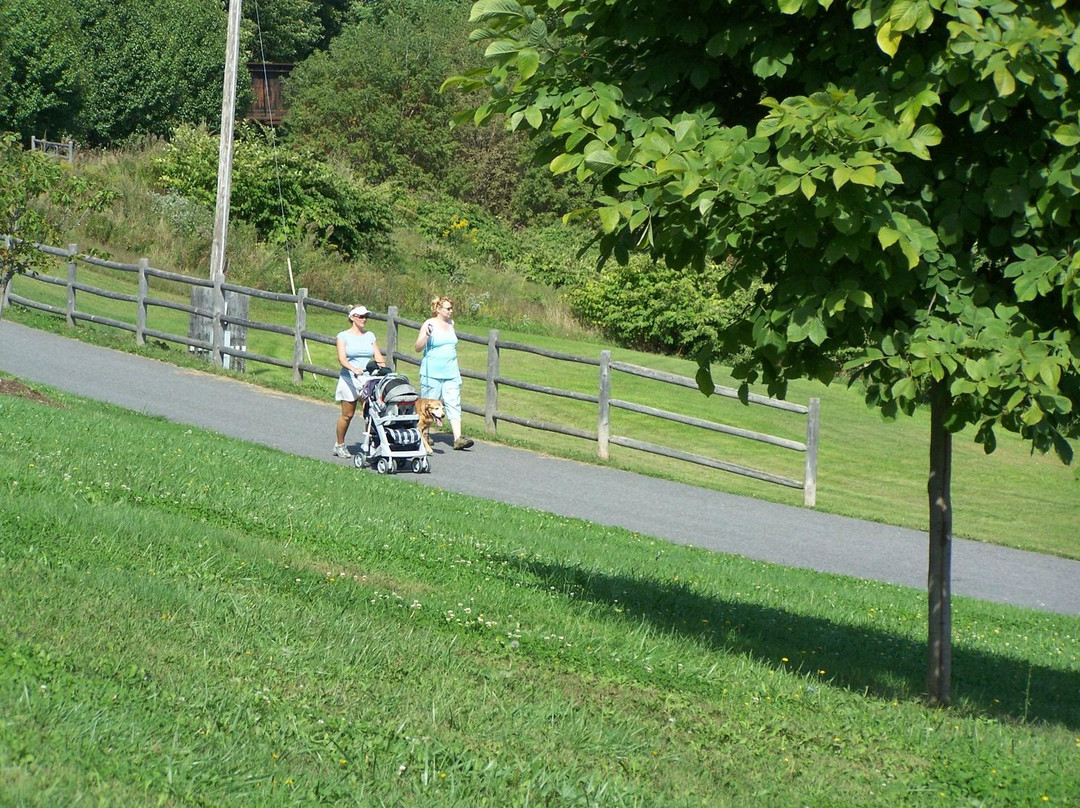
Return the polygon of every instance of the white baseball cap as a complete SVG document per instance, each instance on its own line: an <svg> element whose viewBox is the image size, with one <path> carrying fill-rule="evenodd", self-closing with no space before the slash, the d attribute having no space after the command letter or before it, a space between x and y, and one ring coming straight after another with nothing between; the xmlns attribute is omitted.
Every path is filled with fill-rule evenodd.
<svg viewBox="0 0 1080 808"><path fill-rule="evenodd" d="M369 315L369 310L365 306L361 305L355 307L350 310L348 314L349 318L356 316L360 316L365 317Z"/></svg>

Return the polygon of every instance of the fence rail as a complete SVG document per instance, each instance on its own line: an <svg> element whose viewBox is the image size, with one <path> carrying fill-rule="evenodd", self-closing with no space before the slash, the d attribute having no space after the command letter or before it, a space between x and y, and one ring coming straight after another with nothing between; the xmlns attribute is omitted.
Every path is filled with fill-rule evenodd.
<svg viewBox="0 0 1080 808"><path fill-rule="evenodd" d="M463 401L463 411L483 418L487 432L497 433L499 421L595 442L599 459L609 460L611 445L695 464L803 491L804 506L812 507L816 504L819 418L819 399L811 398L807 406L750 393L744 400L747 404L783 411L806 419L804 442L614 397L612 379L620 374L697 391L695 379L612 359L610 350L602 350L598 358L576 356L499 338L499 331L492 329L486 337L458 332L459 341L487 347L487 361L483 373L462 366L462 376L484 382L484 403L481 408ZM313 310L347 315L348 307L308 296L303 288L293 295L210 281L153 268L145 257L136 264L125 264L80 254L74 243L65 249L38 244L39 251L67 262L66 279L32 271L27 277L40 283L61 286L66 289L66 306L59 307L5 290L7 302L65 317L70 327L80 320L134 332L137 346L151 338L185 345L226 366L245 367L248 361L291 369L294 383L301 384L306 374L336 379L340 369L312 363L307 343L335 345L336 337L309 329L307 316ZM802 480L612 432L611 410L617 410L754 442L804 455ZM514 378L499 372L503 352L519 352L598 369L598 393L565 389ZM501 409L498 398L502 387L595 405L596 429L553 422ZM384 352L392 366L421 364L416 356L397 351L401 328L418 332L422 322L400 317L394 305L384 315L372 312L371 318L386 323L387 342ZM233 315L225 304L226 293L286 305L295 312L291 326L248 318L246 304ZM78 263L137 275L137 294L103 289L76 280ZM196 337L194 328L187 337L148 327L147 318L152 306L188 313L192 323L201 319L209 338ZM233 342L230 337L250 330L291 337L293 351L290 359L248 351L245 336ZM135 308L135 324L78 309L80 293L132 304ZM210 291L191 305L149 296L149 281L151 277ZM716 387L716 396L740 399L737 389ZM229 366L230 357L239 361Z"/></svg>
<svg viewBox="0 0 1080 808"><path fill-rule="evenodd" d="M32 135L31 138L31 150L66 159L69 164L74 164L75 147L73 140L63 141L54 141L38 138Z"/></svg>

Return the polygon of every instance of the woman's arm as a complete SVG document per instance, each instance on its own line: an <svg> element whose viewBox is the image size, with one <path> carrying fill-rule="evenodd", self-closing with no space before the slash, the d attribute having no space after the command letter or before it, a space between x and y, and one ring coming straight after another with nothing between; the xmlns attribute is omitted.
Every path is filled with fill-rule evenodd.
<svg viewBox="0 0 1080 808"><path fill-rule="evenodd" d="M355 373L356 371L349 363L346 352L345 344L343 339L339 337L336 341L337 356L340 365L346 370Z"/></svg>
<svg viewBox="0 0 1080 808"><path fill-rule="evenodd" d="M386 367L386 360L383 354L377 344L377 340L372 343L373 351L373 358L381 367Z"/></svg>
<svg viewBox="0 0 1080 808"><path fill-rule="evenodd" d="M414 347L417 353L423 352L432 332L433 327L432 320L428 319L420 328L419 334Z"/></svg>

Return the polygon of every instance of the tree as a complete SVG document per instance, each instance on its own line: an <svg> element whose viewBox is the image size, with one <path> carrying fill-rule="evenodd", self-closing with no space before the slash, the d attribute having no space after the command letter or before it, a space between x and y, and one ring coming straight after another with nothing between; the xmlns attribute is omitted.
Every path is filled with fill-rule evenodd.
<svg viewBox="0 0 1080 808"><path fill-rule="evenodd" d="M221 0L84 0L76 4L65 0L0 0L0 129L18 131L27 141L31 135L67 136L91 145L109 145L142 135L163 136L180 123L216 125L219 120L225 55L226 19ZM242 85L241 96L249 89Z"/></svg>
<svg viewBox="0 0 1080 808"><path fill-rule="evenodd" d="M75 118L75 135L94 145L115 144L133 136L151 135L163 137L182 123L217 125L220 119L227 19L220 0L83 0L77 6L81 52L80 82L84 99ZM242 100L250 88L246 83L239 88ZM240 81L251 81L244 70Z"/></svg>
<svg viewBox="0 0 1080 808"><path fill-rule="evenodd" d="M467 65L470 54L464 41L467 22L464 10L456 0L406 0L383 14L346 27L326 52L315 54L295 69L291 77L290 110L287 126L291 134L349 162L374 182L394 178L409 184L421 184L426 177L440 177L452 163L455 139L449 128L450 100L438 92L444 76Z"/></svg>
<svg viewBox="0 0 1080 808"><path fill-rule="evenodd" d="M326 24L333 25L342 12L334 8L335 4L314 0L263 0L259 2L248 2L243 4L243 14L252 29L252 58L269 62L297 62L307 57L318 47L328 44ZM340 22L335 27L340 31Z"/></svg>
<svg viewBox="0 0 1080 808"><path fill-rule="evenodd" d="M303 142L334 160L347 163L373 182L393 180L415 189L449 194L518 221L561 207L565 211L575 183L553 178L541 167L531 165L532 149L522 135L494 129L450 129L456 99L438 92L445 75L480 64L479 55L467 44L468 9L458 0L381 0L354 4L351 20L325 52L317 52L293 70L288 85L289 115L284 125L292 142Z"/></svg>
<svg viewBox="0 0 1080 808"><path fill-rule="evenodd" d="M73 213L100 207L112 197L107 191L94 193L87 182L74 174L66 163L38 152L23 151L15 133L0 133L0 318L12 278L48 261L34 246L56 236L57 229L39 208L37 203L46 200Z"/></svg>
<svg viewBox="0 0 1080 808"><path fill-rule="evenodd" d="M80 103L78 79L79 52L75 16L69 4L55 0L0 0L0 127L16 131L27 142L35 135L57 139L70 134L72 118Z"/></svg>
<svg viewBox="0 0 1080 808"><path fill-rule="evenodd" d="M839 371L833 356L855 350L845 370L865 387L867 401L889 417L930 406L928 696L936 704L951 701L951 440L964 427L991 453L998 428L1021 434L1038 451L1054 450L1068 463L1080 425L1080 255L1075 248L1080 200L1080 36L1075 5L1059 0L713 0L670 3L653 0L482 0L473 7L474 39L486 43L490 66L449 80L447 86L490 91L483 104L461 117L482 123L495 113L506 114L509 127L553 134L549 168L598 182L594 208L602 252L624 262L631 248L644 249L676 266L716 267L728 289L758 287L747 315L721 336L726 348L748 345L752 356L734 368L744 385L763 381L774 395L783 395L789 378L833 379ZM706 350L699 379L705 392L711 388Z"/></svg>

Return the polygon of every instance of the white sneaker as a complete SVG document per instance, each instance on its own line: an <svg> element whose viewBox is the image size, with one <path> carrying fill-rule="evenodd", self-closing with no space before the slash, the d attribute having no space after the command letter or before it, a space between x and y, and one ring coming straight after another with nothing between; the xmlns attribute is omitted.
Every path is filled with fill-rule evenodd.
<svg viewBox="0 0 1080 808"><path fill-rule="evenodd" d="M351 458L352 456L345 444L335 444L332 454L336 457L347 459Z"/></svg>

